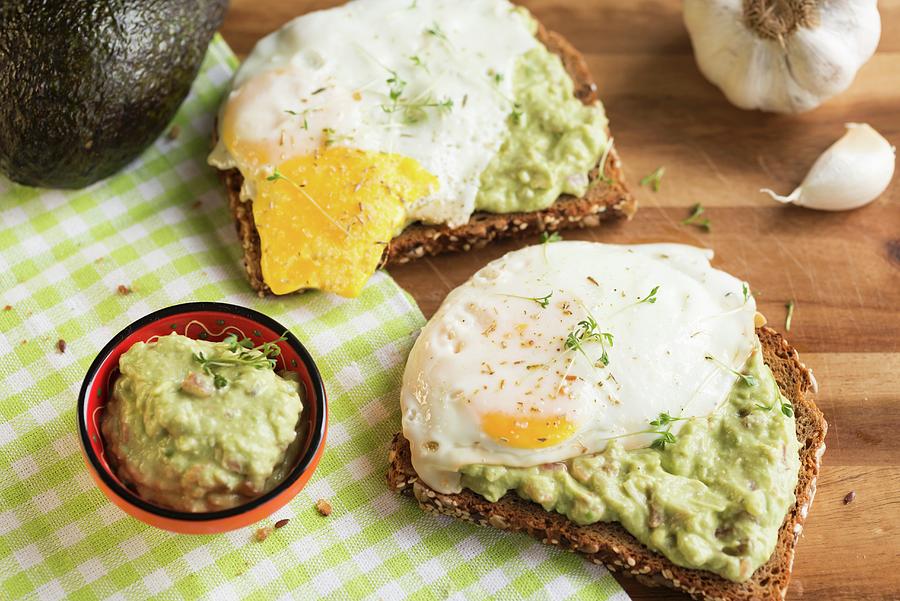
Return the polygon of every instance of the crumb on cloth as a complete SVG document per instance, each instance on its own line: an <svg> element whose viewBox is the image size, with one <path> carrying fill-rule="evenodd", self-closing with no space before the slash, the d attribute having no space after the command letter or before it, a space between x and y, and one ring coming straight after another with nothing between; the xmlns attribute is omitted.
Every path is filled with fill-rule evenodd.
<svg viewBox="0 0 900 601"><path fill-rule="evenodd" d="M332 511L332 507L329 502L324 499L318 499L316 502L315 507L319 514L325 517L331 516Z"/></svg>

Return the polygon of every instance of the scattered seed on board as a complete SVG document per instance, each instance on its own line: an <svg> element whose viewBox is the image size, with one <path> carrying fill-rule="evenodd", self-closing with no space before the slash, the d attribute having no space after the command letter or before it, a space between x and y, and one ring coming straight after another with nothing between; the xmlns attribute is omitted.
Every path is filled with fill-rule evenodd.
<svg viewBox="0 0 900 601"><path fill-rule="evenodd" d="M65 353L67 348L67 344L65 340L63 339L59 339L56 345L56 347L59 353Z"/></svg>
<svg viewBox="0 0 900 601"><path fill-rule="evenodd" d="M843 502L844 506L849 504L855 500L856 495L855 491L851 491L843 498Z"/></svg>

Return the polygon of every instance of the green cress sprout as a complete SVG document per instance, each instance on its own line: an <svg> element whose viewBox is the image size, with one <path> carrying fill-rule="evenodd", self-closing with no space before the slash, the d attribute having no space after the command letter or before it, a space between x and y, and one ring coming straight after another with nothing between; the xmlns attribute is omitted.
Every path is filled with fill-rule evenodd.
<svg viewBox="0 0 900 601"><path fill-rule="evenodd" d="M545 231L541 233L540 242L543 244L558 242L563 240L562 236L557 232L553 232L549 233Z"/></svg>
<svg viewBox="0 0 900 601"><path fill-rule="evenodd" d="M652 304L656 302L656 294L660 287L658 284L650 292L647 296L638 300L636 304L647 303Z"/></svg>
<svg viewBox="0 0 900 601"><path fill-rule="evenodd" d="M711 230L711 223L709 219L704 217L701 220L700 217L705 211L704 207L699 202L693 206L691 215L685 219L681 221L682 224L687 225L694 225L703 229L708 232Z"/></svg>
<svg viewBox="0 0 900 601"><path fill-rule="evenodd" d="M444 42L449 43L449 41L446 35L443 31L438 23L434 21L432 27L426 29L425 32L428 36L429 35L436 37Z"/></svg>
<svg viewBox="0 0 900 601"><path fill-rule="evenodd" d="M649 422L655 429L646 431L645 433L652 433L660 435L651 443L650 447L657 450L663 451L667 444L672 444L676 442L676 436L671 433L672 423L679 421L685 421L691 418L673 417L665 412L661 412L657 418Z"/></svg>
<svg viewBox="0 0 900 601"><path fill-rule="evenodd" d="M569 333L565 340L564 346L568 350L576 350L582 354L586 359L590 360L582 345L585 342L600 342L603 355L596 361L606 367L609 363L606 345L613 346L613 335L608 332L601 332L595 319L589 315L586 319L579 321L573 331Z"/></svg>
<svg viewBox="0 0 900 601"><path fill-rule="evenodd" d="M757 379L751 374L745 374L732 368L723 362L709 354L705 354L705 359L714 363L732 373L742 380L745 385L750 386L756 386L758 383Z"/></svg>
<svg viewBox="0 0 900 601"><path fill-rule="evenodd" d="M390 114L401 111L405 123L410 124L418 123L428 117L426 109L431 108L436 109L440 113L450 112L455 104L449 97L439 101L428 96L421 99L413 99L403 98L403 94L407 85L406 81L401 79L395 70L388 69L390 76L386 81L388 85L390 104L382 104L381 107L384 112ZM425 67L417 55L409 58L417 65Z"/></svg>
<svg viewBox="0 0 900 601"><path fill-rule="evenodd" d="M193 359L199 363L203 372L213 377L214 385L218 390L228 385L228 380L218 372L218 368L234 366L245 366L257 369L274 369L277 363L276 358L281 354L281 350L277 343L285 340L287 336L283 335L275 340L254 346L252 341L246 337L239 339L236 334L230 334L221 341L227 345L230 356L209 357L202 351L193 354Z"/></svg>
<svg viewBox="0 0 900 601"><path fill-rule="evenodd" d="M759 403L755 404L756 408L766 411L770 411L777 406L782 414L787 417L793 417L794 413L792 404L779 394L778 399L770 405L766 405Z"/></svg>
<svg viewBox="0 0 900 601"><path fill-rule="evenodd" d="M641 179L639 183L640 186L650 186L653 192L658 192L660 187L661 180L665 172L665 167L659 166L655 171Z"/></svg>
<svg viewBox="0 0 900 601"><path fill-rule="evenodd" d="M542 297L529 297L510 294L503 294L503 296L525 300L529 300L535 302L543 308L547 308L549 305L550 299L554 293L552 291L546 295Z"/></svg>

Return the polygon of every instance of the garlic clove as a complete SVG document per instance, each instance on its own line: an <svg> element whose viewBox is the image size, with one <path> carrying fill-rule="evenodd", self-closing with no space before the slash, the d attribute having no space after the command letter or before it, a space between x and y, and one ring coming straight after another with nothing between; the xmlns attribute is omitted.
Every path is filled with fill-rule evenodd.
<svg viewBox="0 0 900 601"><path fill-rule="evenodd" d="M837 211L854 209L867 204L882 194L892 179L895 166L895 148L869 124L848 123L846 133L823 153L815 162L801 184L790 195L782 196L769 189L760 189L777 201L820 210Z"/></svg>

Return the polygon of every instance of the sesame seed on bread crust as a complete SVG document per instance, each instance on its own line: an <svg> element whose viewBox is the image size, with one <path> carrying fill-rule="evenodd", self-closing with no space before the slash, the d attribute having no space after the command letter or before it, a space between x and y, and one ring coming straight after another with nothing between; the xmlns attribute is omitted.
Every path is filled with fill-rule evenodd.
<svg viewBox="0 0 900 601"><path fill-rule="evenodd" d="M604 165L597 164L589 173L589 188L581 198L562 194L549 208L539 211L498 214L483 212L475 212L467 223L455 228L439 225L417 223L409 226L386 246L381 266L404 263L414 259L450 252L463 252L482 247L497 239L529 236L538 232L597 226L607 220L630 219L636 211L636 202L626 186L619 156L613 147ZM251 201L241 201L240 194L243 178L237 168L220 172L243 251L243 261L251 287L261 295L272 293L263 278L260 261L261 255L259 235L255 225ZM536 37L552 52L559 56L574 85L574 95L586 105L598 101L596 87L583 56L560 35L539 25ZM604 170L601 178L600 167Z"/></svg>
<svg viewBox="0 0 900 601"><path fill-rule="evenodd" d="M545 543L579 553L592 562L604 565L612 571L626 573L651 586L665 586L682 591L699 600L739 601L784 599L792 570L795 549L816 491L816 481L825 444L827 423L812 399L815 385L811 372L800 362L798 354L779 333L767 326L757 329L765 362L770 368L781 391L793 403L801 462L797 486L795 490L796 502L789 510L779 531L777 544L772 557L745 582L735 583L710 572L680 567L643 545L617 523L602 522L580 527L560 514L545 511L541 506L508 493L494 504L466 488L458 494L440 494L420 481L411 463L409 443L401 434L395 435L389 454L388 483L395 490L414 497L423 510L505 530L526 533Z"/></svg>

